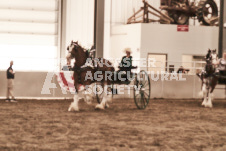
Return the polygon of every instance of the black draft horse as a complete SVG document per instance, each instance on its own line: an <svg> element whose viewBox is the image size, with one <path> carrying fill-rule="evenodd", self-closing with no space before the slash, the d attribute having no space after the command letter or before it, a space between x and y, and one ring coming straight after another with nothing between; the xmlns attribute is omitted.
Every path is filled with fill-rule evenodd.
<svg viewBox="0 0 226 151"><path fill-rule="evenodd" d="M217 55L216 50L211 50L209 49L207 54L205 58L206 60L206 64L204 70L201 74L197 74L201 80L202 82L201 90L200 94L203 98L202 106L207 107L208 107L212 108L213 92L217 84L218 80L218 78L215 73L216 71L216 64L218 59Z"/></svg>

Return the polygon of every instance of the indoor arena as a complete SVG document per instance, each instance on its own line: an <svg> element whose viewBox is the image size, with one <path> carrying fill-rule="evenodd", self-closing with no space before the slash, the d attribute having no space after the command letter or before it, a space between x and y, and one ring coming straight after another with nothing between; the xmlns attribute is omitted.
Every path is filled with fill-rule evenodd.
<svg viewBox="0 0 226 151"><path fill-rule="evenodd" d="M226 2L222 0L0 0L0 151L56 151L78 151L82 150L95 151L183 151L226 151L226 18Z"/></svg>

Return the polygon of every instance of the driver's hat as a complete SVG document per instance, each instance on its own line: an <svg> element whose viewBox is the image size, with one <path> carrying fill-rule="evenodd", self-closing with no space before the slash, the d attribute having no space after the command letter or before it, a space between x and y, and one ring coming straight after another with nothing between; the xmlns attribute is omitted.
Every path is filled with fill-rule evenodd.
<svg viewBox="0 0 226 151"><path fill-rule="evenodd" d="M125 54L127 52L132 53L132 52L131 48L127 47L129 48L125 48L124 50Z"/></svg>

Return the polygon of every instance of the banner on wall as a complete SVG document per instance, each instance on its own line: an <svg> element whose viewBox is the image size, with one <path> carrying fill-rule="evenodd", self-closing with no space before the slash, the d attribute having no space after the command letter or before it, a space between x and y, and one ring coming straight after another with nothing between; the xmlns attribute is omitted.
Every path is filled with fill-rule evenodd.
<svg viewBox="0 0 226 151"><path fill-rule="evenodd" d="M61 72L55 73L57 78L57 80L59 84L62 89L68 92L74 93L75 92L74 81L73 72L67 71L65 72ZM83 85L79 85L79 91L83 90L84 88L84 86Z"/></svg>

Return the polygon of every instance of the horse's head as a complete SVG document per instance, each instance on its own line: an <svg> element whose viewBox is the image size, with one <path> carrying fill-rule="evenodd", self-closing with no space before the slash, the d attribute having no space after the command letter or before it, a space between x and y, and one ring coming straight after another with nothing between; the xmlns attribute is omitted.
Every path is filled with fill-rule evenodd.
<svg viewBox="0 0 226 151"><path fill-rule="evenodd" d="M217 62L218 56L216 50L215 48L215 50L211 50L209 49L207 54L205 58L207 63L208 65L208 63L211 64L215 63L216 60Z"/></svg>
<svg viewBox="0 0 226 151"><path fill-rule="evenodd" d="M212 63L216 64L216 63L218 59L218 55L216 51L216 49L214 50L212 50L211 57L212 59Z"/></svg>
<svg viewBox="0 0 226 151"><path fill-rule="evenodd" d="M205 71L206 69L207 74L211 74L215 72L215 68L214 64L217 62L218 56L216 50L215 48L215 50L211 50L209 49L207 54L205 58L206 60L206 64L207 62L205 69L206 67Z"/></svg>
<svg viewBox="0 0 226 151"><path fill-rule="evenodd" d="M71 59L75 59L78 66L82 66L86 61L87 57L87 55L84 49L85 48L83 48L78 44L78 40L77 42L71 41L71 44L67 47L68 53L67 57L66 57L68 62L70 62Z"/></svg>
<svg viewBox="0 0 226 151"><path fill-rule="evenodd" d="M69 54L71 59L74 59L76 55L77 50L78 52L78 46L79 48L78 42L75 42L71 41L71 44L67 47L68 53Z"/></svg>
<svg viewBox="0 0 226 151"><path fill-rule="evenodd" d="M208 61L211 60L211 50L209 49L207 53L205 58L207 62Z"/></svg>

